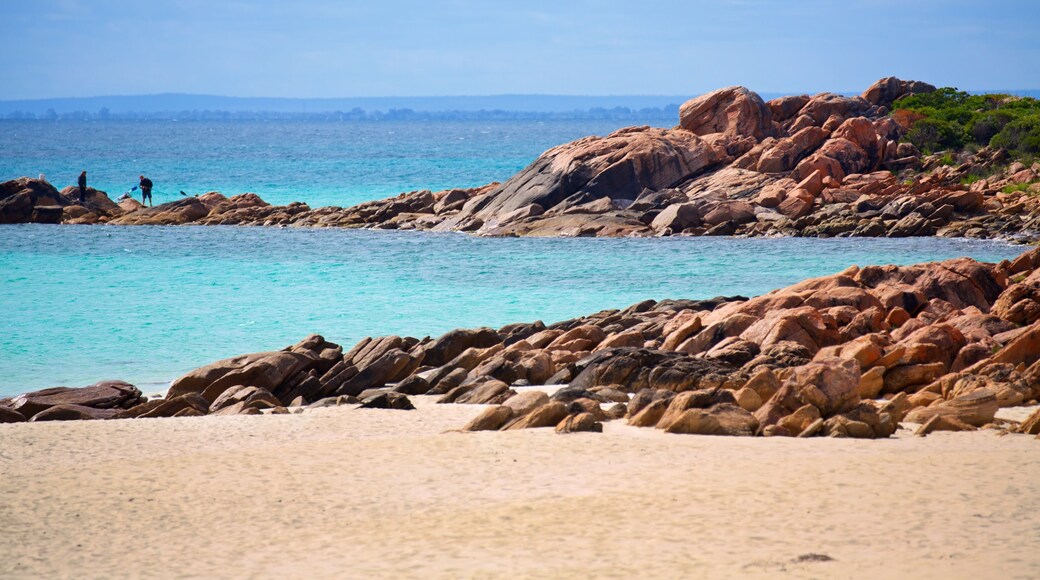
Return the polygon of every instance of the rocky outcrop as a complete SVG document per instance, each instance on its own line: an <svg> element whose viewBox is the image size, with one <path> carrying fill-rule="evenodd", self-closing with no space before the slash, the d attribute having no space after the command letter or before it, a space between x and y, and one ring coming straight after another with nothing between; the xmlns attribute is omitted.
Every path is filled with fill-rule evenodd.
<svg viewBox="0 0 1040 580"><path fill-rule="evenodd" d="M179 224L370 228L467 232L490 236L604 236L724 235L841 237L848 236L887 237L938 236L1040 240L1040 164L1011 163L1007 151L985 149L948 156L924 155L902 139L908 128L887 110L899 97L936 90L931 84L888 77L877 82L857 97L826 93L783 97L767 103L745 87L725 87L682 104L675 128L628 127L603 137L588 137L550 149L507 181L478 188L410 192L348 208L328 207L314 209L302 203L271 207L253 193L227 197L214 192L145 209L135 202L77 204L48 185L25 178L0 185L0 222L111 223L126 225L162 225Z"/></svg>
<svg viewBox="0 0 1040 580"><path fill-rule="evenodd" d="M833 275L809 280L753 298L649 301L547 325L539 321L494 328L457 329L434 339L392 336L365 338L347 351L315 334L283 350L238 356L203 366L174 381L165 398L145 402L134 387L113 381L81 389L54 388L0 401L0 421L143 418L272 413L284 408L362 403L365 408L410 409L409 395L437 395L439 403L487 405L463 431L514 430L551 427L562 433L599 432L605 422L624 418L635 427L654 427L671 434L880 438L891 436L902 421L921 424L918 433L985 428L1035 432L1035 418L1019 426L997 419L998 408L1036 404L1040 398L1040 321L1032 318L1037 298L1031 284L1040 273L1040 250L1034 249L1013 260L990 265L963 258L919 265L853 267ZM551 395L519 387L545 384L563 387Z"/></svg>
<svg viewBox="0 0 1040 580"><path fill-rule="evenodd" d="M10 411L19 414L26 420L58 420L108 417L123 409L129 409L145 401L141 393L135 386L121 381L104 381L85 387L79 388L57 387L26 393L7 400L0 400L0 407L5 409L4 413L10 417ZM42 419L34 418L54 408L61 408L62 412L54 412ZM98 414L93 411L103 411Z"/></svg>

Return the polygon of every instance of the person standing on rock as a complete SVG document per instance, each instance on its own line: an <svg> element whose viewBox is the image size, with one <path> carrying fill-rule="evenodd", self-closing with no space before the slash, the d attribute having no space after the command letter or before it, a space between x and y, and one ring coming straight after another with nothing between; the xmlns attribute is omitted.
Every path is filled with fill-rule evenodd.
<svg viewBox="0 0 1040 580"><path fill-rule="evenodd" d="M87 183L87 171L82 171L78 178L79 200L80 204L84 204L86 195Z"/></svg>
<svg viewBox="0 0 1040 580"><path fill-rule="evenodd" d="M142 204L147 200L148 205L151 206L152 204L152 197L151 192L153 185L152 181L141 174L139 184L142 194Z"/></svg>

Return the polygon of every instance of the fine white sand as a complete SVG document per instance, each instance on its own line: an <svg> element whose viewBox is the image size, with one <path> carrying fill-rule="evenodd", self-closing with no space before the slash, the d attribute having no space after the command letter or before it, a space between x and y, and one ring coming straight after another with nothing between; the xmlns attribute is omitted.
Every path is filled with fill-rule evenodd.
<svg viewBox="0 0 1040 580"><path fill-rule="evenodd" d="M997 436L994 432L940 433L919 439L904 431L889 441L762 439L670 435L609 422L603 434L556 435L548 429L498 433L450 433L481 410L480 406L438 405L417 396L418 411L359 410L347 407L317 409L297 415L222 417L0 425L0 577L254 576L335 577L778 577L1037 577L1040 568L1040 440L1022 435ZM805 554L823 554L833 560L796 562Z"/></svg>

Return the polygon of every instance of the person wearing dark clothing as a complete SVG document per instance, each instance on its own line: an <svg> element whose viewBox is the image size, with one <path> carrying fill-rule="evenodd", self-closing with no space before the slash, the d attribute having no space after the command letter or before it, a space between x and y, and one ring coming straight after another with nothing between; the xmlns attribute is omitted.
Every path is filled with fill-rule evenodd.
<svg viewBox="0 0 1040 580"><path fill-rule="evenodd" d="M152 181L141 174L139 184L142 194L142 204L147 200L148 205L151 206L152 204L152 197L151 192L153 185Z"/></svg>
<svg viewBox="0 0 1040 580"><path fill-rule="evenodd" d="M85 199L87 186L87 175L86 171L82 171L78 178L79 200L81 204L85 203Z"/></svg>

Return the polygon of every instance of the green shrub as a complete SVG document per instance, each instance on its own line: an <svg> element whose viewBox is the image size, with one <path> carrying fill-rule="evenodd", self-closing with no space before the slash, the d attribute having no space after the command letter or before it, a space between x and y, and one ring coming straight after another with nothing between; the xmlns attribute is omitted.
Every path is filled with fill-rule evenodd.
<svg viewBox="0 0 1040 580"><path fill-rule="evenodd" d="M1037 128L1040 123L1040 100L1001 94L972 95L951 87L943 87L931 93L912 95L897 100L893 105L893 119L910 128L905 138L923 151L930 152L976 144L1006 147L1018 156L1040 151L1040 133Z"/></svg>
<svg viewBox="0 0 1040 580"><path fill-rule="evenodd" d="M1005 126L1016 118L1015 114L1009 110L1003 109L1004 110L988 111L976 114L968 125L968 131L973 141L978 144L983 145L989 144L992 138L1000 132Z"/></svg>
<svg viewBox="0 0 1040 580"><path fill-rule="evenodd" d="M905 138L920 150L928 153L951 148L960 148L964 142L964 132L961 127L951 122L933 118L925 118L916 122L907 133Z"/></svg>
<svg viewBox="0 0 1040 580"><path fill-rule="evenodd" d="M1006 124L990 141L990 145L994 147L1002 147L1020 154L1031 154L1040 153L1040 114L1034 114L1017 119Z"/></svg>

